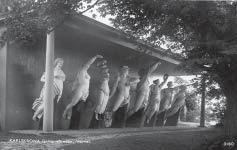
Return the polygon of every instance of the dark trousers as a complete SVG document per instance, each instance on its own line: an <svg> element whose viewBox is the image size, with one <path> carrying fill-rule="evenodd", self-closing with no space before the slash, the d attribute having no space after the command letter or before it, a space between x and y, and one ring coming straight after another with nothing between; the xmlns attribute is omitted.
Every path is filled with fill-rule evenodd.
<svg viewBox="0 0 237 150"><path fill-rule="evenodd" d="M142 118L144 117L145 113L145 108L142 108L140 109L131 116L128 118L127 118L126 122L126 126L129 127L140 127L142 122Z"/></svg>
<svg viewBox="0 0 237 150"><path fill-rule="evenodd" d="M147 121L147 116L145 115L145 111L142 117L140 127L145 127L143 126L148 127L152 127L156 126L157 118L158 113L156 112L154 113L149 122L148 124Z"/></svg>
<svg viewBox="0 0 237 150"><path fill-rule="evenodd" d="M69 129L79 129L80 117L82 110L83 106L84 108L85 102L83 101L78 102L75 106L73 106L72 110L72 114L70 122Z"/></svg>
<svg viewBox="0 0 237 150"><path fill-rule="evenodd" d="M126 121L128 108L128 104L125 105L121 107L115 112L113 114L112 126L110 127L117 128L124 128L126 125Z"/></svg>
<svg viewBox="0 0 237 150"><path fill-rule="evenodd" d="M164 126L166 117L166 110L165 110L161 112L157 115L157 117L156 126Z"/></svg>
<svg viewBox="0 0 237 150"><path fill-rule="evenodd" d="M180 112L182 108L180 108L174 115L167 117L167 119L165 125L166 126L177 126L180 114Z"/></svg>
<svg viewBox="0 0 237 150"><path fill-rule="evenodd" d="M98 121L95 117L95 113L94 113L90 126L90 128L98 129L99 128L105 128L104 119L104 114L98 114Z"/></svg>

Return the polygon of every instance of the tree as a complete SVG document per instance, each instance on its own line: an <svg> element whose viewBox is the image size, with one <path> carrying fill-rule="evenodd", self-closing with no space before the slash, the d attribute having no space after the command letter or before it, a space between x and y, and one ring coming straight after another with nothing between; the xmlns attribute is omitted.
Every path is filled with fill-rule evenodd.
<svg viewBox="0 0 237 150"><path fill-rule="evenodd" d="M89 10L102 1L100 0L0 0L0 23L7 28L7 32L2 36L2 40L15 41L20 41L21 43L33 45L38 44L36 43L45 39L46 33L52 30L63 23L67 17L75 15L80 15Z"/></svg>
<svg viewBox="0 0 237 150"><path fill-rule="evenodd" d="M210 75L206 82L206 116L205 116L207 121L217 121L218 125L222 125L223 127L223 116L226 106L225 108L226 102L226 98L222 90L214 80L210 78ZM198 86L192 89L196 89L192 91L194 91L194 97L192 98L196 98L196 102L193 103L197 103L198 99L200 99L201 93L202 95L202 85L200 84L198 84ZM197 77L191 80L191 82L196 82L201 83L202 79L203 81L203 76L197 76ZM190 99L190 95L186 98ZM200 103L199 106L200 108ZM198 96L200 97L197 97Z"/></svg>
<svg viewBox="0 0 237 150"><path fill-rule="evenodd" d="M0 21L1 25L7 26L7 32L2 36L3 40L17 40L35 44L38 41L42 40L46 32L53 29L59 25L69 16L77 14L81 14L96 5L100 6L99 11L102 16L111 15L115 16L113 22L115 27L122 30L136 38L141 39L156 46L166 43L168 48L174 53L178 53L186 60L182 65L183 69L195 74L207 74L209 79L216 81L218 83L227 99L227 110L225 114L225 125L227 133L236 133L237 121L237 101L235 100L237 96L237 60L235 55L227 55L226 51L235 49L237 37L236 18L236 3L232 2L211 2L197 1L161 0L80 0L1 0L0 14L1 12ZM167 49L166 53L171 53Z"/></svg>
<svg viewBox="0 0 237 150"><path fill-rule="evenodd" d="M187 114L186 121L191 122L200 122L200 101L198 101L198 98L201 98L194 92L196 91L190 90L192 91L188 91L186 97L185 103L187 108Z"/></svg>
<svg viewBox="0 0 237 150"><path fill-rule="evenodd" d="M113 20L114 26L139 39L142 39L156 46L160 45L166 41L168 46L173 52L180 53L185 60L182 65L183 69L187 70L194 74L207 74L209 79L216 81L218 83L227 99L227 110L225 114L225 125L226 133L231 134L237 134L237 120L237 62L236 55L227 55L224 51L235 48L236 47L237 39L236 32L237 34L236 3L232 2L202 1L157 0L107 0L101 6L99 10L104 17L109 14L116 16Z"/></svg>

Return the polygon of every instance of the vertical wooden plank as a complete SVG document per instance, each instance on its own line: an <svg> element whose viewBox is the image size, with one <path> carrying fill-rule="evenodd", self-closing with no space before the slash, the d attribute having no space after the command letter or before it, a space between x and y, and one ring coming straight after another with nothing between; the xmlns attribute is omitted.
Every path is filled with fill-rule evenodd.
<svg viewBox="0 0 237 150"><path fill-rule="evenodd" d="M205 105L206 91L206 77L204 76L201 82L202 82L202 86L201 84L202 88L202 90L201 103L201 107L200 122L200 127L205 127Z"/></svg>
<svg viewBox="0 0 237 150"><path fill-rule="evenodd" d="M1 46L0 53L0 64L1 70L0 81L1 79L0 84L0 114L1 112L0 117L0 122L1 120L0 124L1 130L5 130L6 128L6 105L7 107L6 102L6 94L7 90L6 92L7 84L6 82L7 78L7 71L6 73L7 69L7 45L6 42L2 48Z"/></svg>
<svg viewBox="0 0 237 150"><path fill-rule="evenodd" d="M7 106L6 102L7 90L6 92L7 84L7 52L7 42L1 41L3 45L0 45L0 69L1 67L0 76L0 128L1 126L0 130L7 130L6 123L6 106ZM0 37L6 30L6 28L1 27L0 30Z"/></svg>
<svg viewBox="0 0 237 150"><path fill-rule="evenodd" d="M43 131L46 132L52 132L53 130L53 108L54 110L53 103L53 91L54 73L54 31L51 31L51 32L47 34L46 53L46 59L45 80L46 78L45 84L46 88L45 90L44 109L43 127Z"/></svg>

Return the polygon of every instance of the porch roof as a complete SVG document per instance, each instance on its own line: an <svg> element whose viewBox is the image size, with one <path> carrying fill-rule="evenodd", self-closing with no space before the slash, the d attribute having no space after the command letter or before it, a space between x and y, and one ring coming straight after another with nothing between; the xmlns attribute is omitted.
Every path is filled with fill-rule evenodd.
<svg viewBox="0 0 237 150"><path fill-rule="evenodd" d="M154 47L148 44L146 44L142 41L140 40L136 40L132 37L125 33L119 30L109 26L90 18L83 15L78 15L71 17L63 23L67 26L84 32L111 42L128 48L134 50L134 51L143 53L160 59L173 64L176 65L180 64L182 62L178 59L173 57L166 54L164 49L160 47Z"/></svg>

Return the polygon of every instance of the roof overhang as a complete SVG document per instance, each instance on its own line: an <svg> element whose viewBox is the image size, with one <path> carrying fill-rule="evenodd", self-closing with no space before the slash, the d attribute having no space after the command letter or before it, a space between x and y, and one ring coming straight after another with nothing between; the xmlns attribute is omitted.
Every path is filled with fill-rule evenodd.
<svg viewBox="0 0 237 150"><path fill-rule="evenodd" d="M177 65L181 63L182 62L178 60L170 57L171 56L164 55L162 51L164 49L160 48L155 48L145 44L140 41L139 41L129 38L129 36L123 32L104 24L85 16L81 15L77 15L77 16L72 17L66 21L65 21L64 25L65 25L72 28L76 30L80 30L80 32L84 32L91 35L98 37L102 39L131 49L138 52L143 52L143 53L160 59L171 63ZM98 30L93 30L96 28Z"/></svg>

